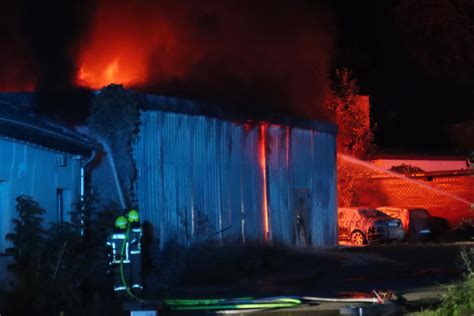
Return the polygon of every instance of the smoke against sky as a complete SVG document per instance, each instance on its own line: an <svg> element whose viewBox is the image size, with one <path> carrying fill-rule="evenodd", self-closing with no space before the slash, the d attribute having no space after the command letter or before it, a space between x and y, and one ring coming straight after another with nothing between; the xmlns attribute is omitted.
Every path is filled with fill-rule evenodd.
<svg viewBox="0 0 474 316"><path fill-rule="evenodd" d="M472 22L474 6L471 0L436 1L424 0L381 1L311 0L258 0L215 0L99 1L19 0L0 3L0 45L0 91L37 91L39 109L46 114L81 121L88 113L91 90L113 82L144 92L208 101L222 105L239 114L262 115L281 113L327 120L324 102L328 89L327 77L337 68L349 67L361 86L361 91L371 96L373 122L377 123L376 142L388 146L411 143L414 148L422 143L434 148L448 141L442 126L473 118L474 109L471 105L474 94Z"/></svg>
<svg viewBox="0 0 474 316"><path fill-rule="evenodd" d="M26 0L18 1L3 1L0 6L1 13L0 20L1 29L0 40L2 47L0 54L0 66L2 70L0 77L0 88L5 91L31 90L35 89L50 90L62 90L71 88L76 74L76 56L81 43L88 34L88 26L94 7L91 0L79 1L70 1L48 0L44 1Z"/></svg>
<svg viewBox="0 0 474 316"><path fill-rule="evenodd" d="M53 111L67 101L67 96L72 90L76 99L84 94L84 89L98 89L107 84L116 83L141 91L216 102L227 106L239 113L281 112L312 117L328 117L323 105L328 89L327 78L331 63L335 33L335 26L331 10L324 2L271 0L252 1L248 0L206 1L189 0L131 1L120 0L80 1L66 1L50 0L42 1L25 0L2 4L2 29L6 30L0 37L0 43L9 49L0 52L0 66L4 70L0 76L0 89L4 91L38 90L43 97L47 112Z"/></svg>
<svg viewBox="0 0 474 316"><path fill-rule="evenodd" d="M84 45L78 60L79 70L77 83L97 89L109 82L121 83L139 90L230 104L239 112L280 111L300 115L317 117L324 113L322 105L328 89L327 77L330 66L333 48L334 28L329 9L320 4L312 4L308 1L295 1L290 4L286 1L207 1L205 6L199 1L188 0L134 1L119 1L103 0L98 6L93 20L90 41Z"/></svg>

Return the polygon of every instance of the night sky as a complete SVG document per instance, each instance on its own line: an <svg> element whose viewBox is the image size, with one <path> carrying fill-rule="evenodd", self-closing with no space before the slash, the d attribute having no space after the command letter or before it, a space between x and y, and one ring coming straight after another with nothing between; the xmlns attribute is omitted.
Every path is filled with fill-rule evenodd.
<svg viewBox="0 0 474 316"><path fill-rule="evenodd" d="M408 0L406 1L339 1L337 7L341 32L338 43L338 57L334 64L339 66L344 65L353 70L363 91L371 95L371 102L373 106L373 118L378 124L376 131L376 142L382 146L438 151L453 149L446 137L444 126L457 122L474 119L474 106L472 102L474 95L474 9L474 1L454 1Z"/></svg>
<svg viewBox="0 0 474 316"><path fill-rule="evenodd" d="M260 103L259 112L282 112L300 116L329 119L322 104L330 82L326 78L338 68L348 67L358 81L362 92L371 96L372 120L376 125L376 142L380 147L419 151L451 152L456 148L446 139L445 126L457 122L474 119L473 92L474 76L474 0L322 1L170 1L127 1L22 1L2 3L0 22L3 31L0 36L0 43L4 49L0 53L0 90L8 91L39 89L41 112L72 122L87 115L89 88L96 88L99 83L90 81L95 74L93 67L111 61L90 60L103 52L104 56L120 51L130 59L146 60L146 64L134 65L132 70L144 67L141 81L136 78L127 85L138 90L230 104L233 111L247 112L256 108L253 104ZM77 78L86 78L89 82L79 87ZM133 55L133 50L140 51L140 55ZM124 52L124 46L134 48Z"/></svg>

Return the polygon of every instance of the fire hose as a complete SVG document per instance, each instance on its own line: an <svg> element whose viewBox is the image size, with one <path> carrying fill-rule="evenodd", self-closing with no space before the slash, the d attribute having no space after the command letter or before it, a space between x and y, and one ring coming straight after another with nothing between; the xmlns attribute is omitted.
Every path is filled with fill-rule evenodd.
<svg viewBox="0 0 474 316"><path fill-rule="evenodd" d="M125 278L124 271L123 263L125 252L125 247L127 242L129 238L130 229L130 225L127 225L127 229L124 242L122 244L121 254L120 265L120 274L123 285L125 288L128 295L135 300L139 302L144 302L144 301L133 294L130 289L127 283Z"/></svg>
<svg viewBox="0 0 474 316"><path fill-rule="evenodd" d="M173 310L186 311L209 310L226 310L230 311L235 310L257 310L283 308L293 308L299 306L304 302L308 303L313 302L333 302L356 303L362 303L383 304L385 298L391 299L391 294L379 292L374 290L372 298L332 298L301 296L280 296L263 298L245 297L240 298L206 299L166 299L162 301L148 302L162 304L167 308ZM133 299L141 303L147 302L133 294L128 285L125 277L124 268L124 261L126 245L129 238L130 231L130 227L128 224L124 242L121 248L120 271L120 277L128 295Z"/></svg>
<svg viewBox="0 0 474 316"><path fill-rule="evenodd" d="M164 300L162 303L169 308L175 310L212 310L235 309L262 309L292 307L302 304L300 300L292 298L278 298L256 299L249 297L250 298L227 299L176 299ZM128 285L125 277L124 268L124 261L126 245L129 238L130 227L128 224L124 241L122 244L120 256L120 275L122 284L125 288L128 295L133 299L143 304L145 301L133 294Z"/></svg>
<svg viewBox="0 0 474 316"><path fill-rule="evenodd" d="M255 310L281 308L293 308L298 306L303 303L320 302L360 303L384 304L386 299L391 299L391 293L386 293L375 291L372 291L373 298L329 298L321 297L299 296L279 296L255 299L254 297L226 299L172 299L164 300L164 305L173 310L187 311L196 310L235 310L240 309Z"/></svg>

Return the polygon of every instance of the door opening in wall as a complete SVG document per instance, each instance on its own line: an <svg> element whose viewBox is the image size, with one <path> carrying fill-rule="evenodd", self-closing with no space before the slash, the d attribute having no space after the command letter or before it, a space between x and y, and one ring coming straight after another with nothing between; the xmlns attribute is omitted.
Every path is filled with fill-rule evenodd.
<svg viewBox="0 0 474 316"><path fill-rule="evenodd" d="M58 188L56 192L56 196L57 214L57 223L62 223L64 220L64 190L59 188Z"/></svg>
<svg viewBox="0 0 474 316"><path fill-rule="evenodd" d="M305 247L310 245L310 236L309 217L311 206L311 197L310 190L304 188L302 189L296 189L294 199L294 210L295 234L295 242L296 246L301 247Z"/></svg>

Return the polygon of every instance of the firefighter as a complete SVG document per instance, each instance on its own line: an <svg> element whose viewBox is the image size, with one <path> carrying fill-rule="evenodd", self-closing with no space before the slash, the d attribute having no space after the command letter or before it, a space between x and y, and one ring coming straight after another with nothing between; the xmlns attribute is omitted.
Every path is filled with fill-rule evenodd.
<svg viewBox="0 0 474 316"><path fill-rule="evenodd" d="M131 269L131 282L130 286L134 293L138 294L142 290L141 277L142 258L141 257L141 247L142 229L140 223L139 215L137 211L132 209L128 212L127 216L130 227L129 238L128 238L130 245L129 249L130 253Z"/></svg>
<svg viewBox="0 0 474 316"><path fill-rule="evenodd" d="M121 296L125 296L127 289L127 285L123 283L129 283L130 277L130 268L129 245L127 238L128 219L124 216L118 216L115 221L115 228L113 232L109 237L106 244L111 248L109 261L110 269L114 279L114 292Z"/></svg>

